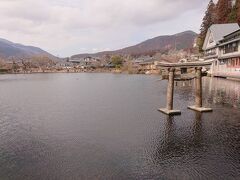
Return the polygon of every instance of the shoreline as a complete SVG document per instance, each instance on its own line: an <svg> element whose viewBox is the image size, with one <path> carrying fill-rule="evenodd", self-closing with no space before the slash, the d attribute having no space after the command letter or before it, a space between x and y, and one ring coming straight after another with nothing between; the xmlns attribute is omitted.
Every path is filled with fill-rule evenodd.
<svg viewBox="0 0 240 180"><path fill-rule="evenodd" d="M7 75L14 74L12 75L17 74L41 74L62 73L101 73L118 74L127 74L132 75L130 74L141 75L162 75L158 72L157 74L156 72L152 73L147 71L148 72L136 73L127 71L117 70L63 70L59 71L55 70L48 70L44 71L30 71L10 72L1 72L0 75L4 75L9 74Z"/></svg>

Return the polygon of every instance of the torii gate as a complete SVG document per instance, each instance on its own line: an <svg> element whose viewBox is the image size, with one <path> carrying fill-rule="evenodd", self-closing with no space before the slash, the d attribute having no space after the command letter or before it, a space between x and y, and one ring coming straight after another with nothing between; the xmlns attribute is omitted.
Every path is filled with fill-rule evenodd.
<svg viewBox="0 0 240 180"><path fill-rule="evenodd" d="M196 73L197 74L193 77L182 79L177 79L180 80L190 80L195 78L196 79L195 88L195 105L191 106L188 106L189 109L200 112L210 112L213 110L210 108L206 108L202 106L202 67L211 65L213 61L205 61L205 62L177 63L160 63L159 65L161 68L168 69L168 79L167 98L167 103L166 108L160 108L159 111L165 114L170 115L180 115L182 111L178 110L174 110L173 107L174 87L175 73L175 69L178 68L182 69L183 68L195 68Z"/></svg>

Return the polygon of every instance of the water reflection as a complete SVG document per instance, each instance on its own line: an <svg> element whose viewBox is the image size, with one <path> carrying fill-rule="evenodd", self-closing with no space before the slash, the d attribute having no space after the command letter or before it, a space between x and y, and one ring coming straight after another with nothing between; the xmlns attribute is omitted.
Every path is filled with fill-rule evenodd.
<svg viewBox="0 0 240 180"><path fill-rule="evenodd" d="M188 88L193 86L193 82L195 81L192 80L188 80L190 81L175 81L175 86L178 87L188 89L190 89Z"/></svg>
<svg viewBox="0 0 240 180"><path fill-rule="evenodd" d="M193 124L190 129L192 130L188 131L181 133L180 134L178 129L176 124L175 126L174 117L170 117L172 116L166 118L165 127L163 138L159 139L161 143L157 145L156 152L154 156L155 163L163 162L164 160L168 160L172 158L181 157L191 153L191 152L195 151L199 151L203 150L203 136L204 134L202 126L202 114L198 112L195 112L195 119L193 120Z"/></svg>
<svg viewBox="0 0 240 180"><path fill-rule="evenodd" d="M223 115L227 112L223 110L223 113L216 112L223 118L216 118L216 114L202 114L197 112L193 112L193 120L188 124L183 127L179 127L180 122L177 122L181 119L174 117L166 117L164 134L158 137L159 141L155 145L156 148L152 154L153 163L168 177L186 177L186 171L188 171L188 176L192 179L225 179L231 177L230 179L234 179L238 178L240 174L238 165L240 157L240 148L239 144L240 140L239 129L239 116L239 112L236 114L231 116L233 120L231 122L228 117ZM223 173L227 173L220 178L217 175ZM185 172L183 176L178 175ZM174 172L170 170L174 168ZM214 121L211 120L215 117Z"/></svg>
<svg viewBox="0 0 240 180"><path fill-rule="evenodd" d="M201 148L203 143L203 133L204 135L202 124L202 113L198 112L194 112L195 114L195 119L193 123L193 129L192 127L193 132L192 130L193 134L193 143L195 147L196 148ZM200 150L202 149L198 149Z"/></svg>
<svg viewBox="0 0 240 180"><path fill-rule="evenodd" d="M240 81L233 81L220 78L214 78L204 77L203 80L203 90L204 104L207 106L212 107L212 105L217 106L222 105L236 108L240 108ZM195 93L194 89L195 85L195 80L190 80L192 81L186 81L175 82L175 84L176 94L180 95L182 99L187 100L194 99L195 97Z"/></svg>
<svg viewBox="0 0 240 180"><path fill-rule="evenodd" d="M208 91L208 93L206 88L205 94L208 94L207 99L208 99L208 103L218 105L227 105L232 106L236 108L240 108L240 82L236 81L234 81L218 78L211 78L208 80L204 81L204 87L209 87Z"/></svg>

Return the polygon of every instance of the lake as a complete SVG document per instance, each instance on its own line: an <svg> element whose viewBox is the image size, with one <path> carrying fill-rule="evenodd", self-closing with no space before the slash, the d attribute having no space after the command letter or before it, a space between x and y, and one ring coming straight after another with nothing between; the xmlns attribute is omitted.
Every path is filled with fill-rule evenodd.
<svg viewBox="0 0 240 180"><path fill-rule="evenodd" d="M106 74L81 74L43 74L21 75L0 75L0 180L69 179L188 179L239 179L240 175L240 82L221 79L204 78L203 84L204 100L204 105L213 108L213 112L201 114L187 109L188 105L194 105L194 88L188 83L178 83L175 90L174 107L182 111L182 116L168 117L156 110L161 107L165 107L167 82L159 80L160 76L130 75Z"/></svg>

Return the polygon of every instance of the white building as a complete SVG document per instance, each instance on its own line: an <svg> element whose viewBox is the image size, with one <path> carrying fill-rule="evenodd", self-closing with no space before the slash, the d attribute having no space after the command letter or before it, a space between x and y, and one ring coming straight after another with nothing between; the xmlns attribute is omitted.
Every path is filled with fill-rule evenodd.
<svg viewBox="0 0 240 180"><path fill-rule="evenodd" d="M207 33L206 38L204 42L203 48L205 57L204 59L207 60L212 60L213 62L210 73L214 76L230 78L240 78L240 28L238 24L236 23L232 23L234 24L215 24L210 27Z"/></svg>

